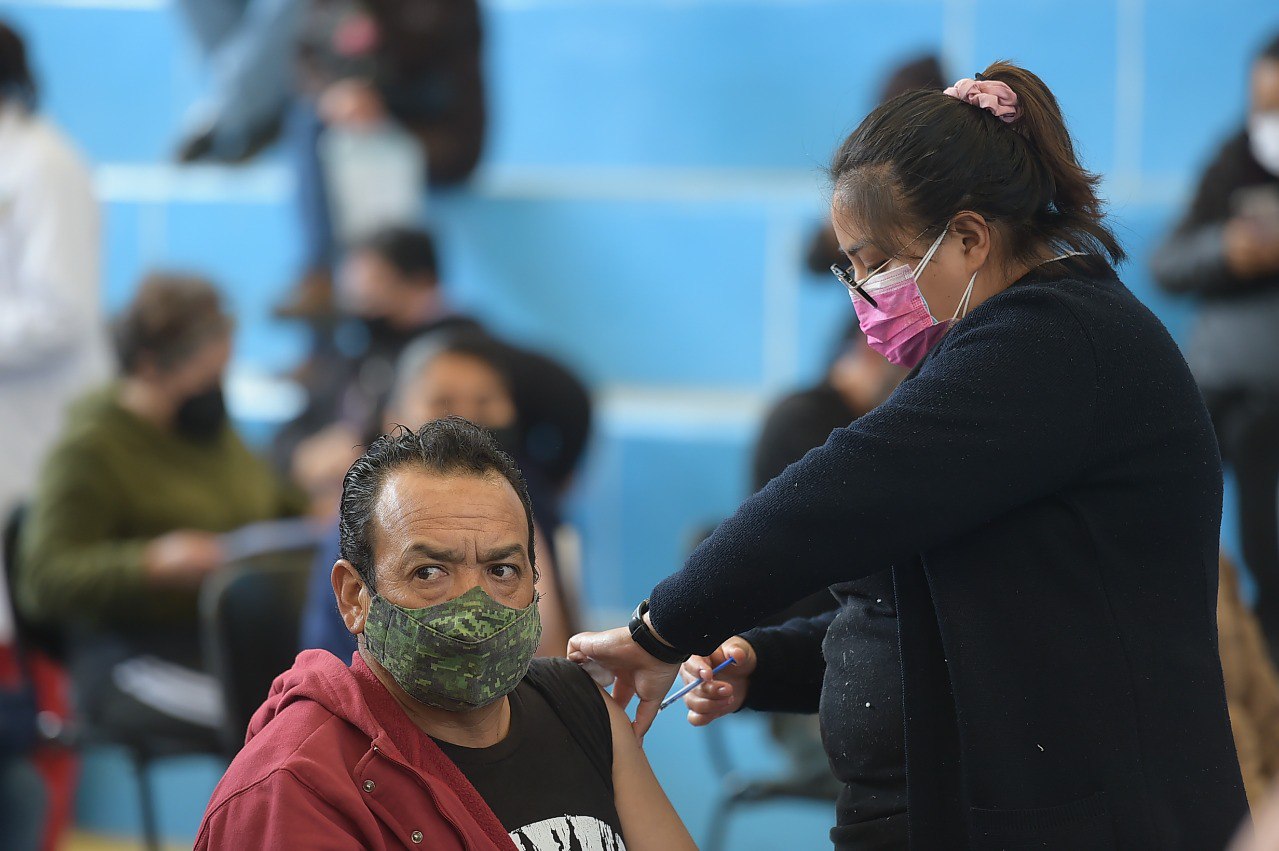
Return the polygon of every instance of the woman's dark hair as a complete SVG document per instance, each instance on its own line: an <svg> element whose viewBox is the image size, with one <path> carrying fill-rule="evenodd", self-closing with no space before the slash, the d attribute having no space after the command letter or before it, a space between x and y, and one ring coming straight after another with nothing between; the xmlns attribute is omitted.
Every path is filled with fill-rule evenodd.
<svg viewBox="0 0 1279 851"><path fill-rule="evenodd" d="M14 99L24 104L31 109L35 108L37 101L37 88L28 63L26 48L21 36L6 23L0 21L0 101Z"/></svg>
<svg viewBox="0 0 1279 851"><path fill-rule="evenodd" d="M119 364L125 374L133 374L145 357L161 370L171 369L181 364L204 345L229 333L233 324L231 318L224 312L217 287L206 279L185 273L155 272L144 278L130 303L114 322L113 330Z"/></svg>
<svg viewBox="0 0 1279 851"><path fill-rule="evenodd" d="M391 433L377 438L351 467L344 478L340 512L340 556L352 564L370 590L376 590L371 527L374 509L382 487L391 473L401 468L412 466L437 474L499 475L511 484L523 505L528 525L528 557L536 575L533 510L526 483L517 465L485 430L459 417L448 417L423 424L416 432L401 426Z"/></svg>
<svg viewBox="0 0 1279 851"><path fill-rule="evenodd" d="M435 281L438 277L438 258L435 242L430 233L422 229L400 226L390 226L377 231L358 243L356 249L377 255L403 276L419 281L426 280Z"/></svg>
<svg viewBox="0 0 1279 851"><path fill-rule="evenodd" d="M966 210L978 213L994 225L1006 241L1008 260L1031 260L1043 245L1092 254L1106 253L1116 263L1126 255L1104 219L1104 206L1096 191L1100 178L1080 167L1056 98L1037 75L1002 60L989 66L979 78L1006 83L1017 96L1021 113L1016 121L1007 124L989 112L936 90L907 92L876 108L838 148L830 168L836 211L852 217L881 251L892 256L906 247L902 243L921 231L936 233L956 213Z"/></svg>

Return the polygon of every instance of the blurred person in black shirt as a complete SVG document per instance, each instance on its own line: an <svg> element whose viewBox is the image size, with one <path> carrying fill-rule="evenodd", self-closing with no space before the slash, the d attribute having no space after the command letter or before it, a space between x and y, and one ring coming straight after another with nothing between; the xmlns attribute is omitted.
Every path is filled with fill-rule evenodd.
<svg viewBox="0 0 1279 851"><path fill-rule="evenodd" d="M1273 653L1279 650L1279 332L1279 155L1279 38L1275 36L1252 63L1248 123L1223 144L1201 178L1189 210L1152 258L1152 273L1165 291L1196 296L1198 309L1187 357L1211 414L1223 459L1234 471L1243 559L1258 588L1256 611Z"/></svg>
<svg viewBox="0 0 1279 851"><path fill-rule="evenodd" d="M308 397L304 411L277 435L275 457L317 498L329 497L335 511L342 476L359 453L359 447L381 431L397 362L410 342L427 335L486 334L502 353L504 371L510 376L519 425L515 438L516 454L526 466L536 468L557 496L566 488L585 448L590 428L591 406L589 392L578 378L556 360L497 339L474 318L456 310L449 301L440 273L435 244L429 233L418 229L394 227L381 230L356 246L346 258L339 281L338 302L344 316L333 332L331 345L320 345L299 375Z"/></svg>

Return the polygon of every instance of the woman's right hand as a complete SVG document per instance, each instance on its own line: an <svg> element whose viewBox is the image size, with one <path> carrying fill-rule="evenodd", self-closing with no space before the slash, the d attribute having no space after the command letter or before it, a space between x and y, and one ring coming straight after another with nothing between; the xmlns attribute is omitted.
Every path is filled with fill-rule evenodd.
<svg viewBox="0 0 1279 851"><path fill-rule="evenodd" d="M739 710L745 701L750 678L756 667L757 659L754 649L745 639L736 636L727 640L708 657L692 656L680 668L681 679L686 683L700 679L708 681L684 697L689 723L695 726L704 726L719 718ZM730 656L736 661L711 679L710 671Z"/></svg>

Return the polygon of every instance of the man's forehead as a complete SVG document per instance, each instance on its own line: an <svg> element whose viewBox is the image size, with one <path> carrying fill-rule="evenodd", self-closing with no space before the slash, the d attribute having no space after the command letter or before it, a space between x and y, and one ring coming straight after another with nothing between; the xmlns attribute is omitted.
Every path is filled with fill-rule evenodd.
<svg viewBox="0 0 1279 851"><path fill-rule="evenodd" d="M525 524L523 505L509 482L500 474L445 474L412 467L393 471L383 483L374 506L375 524L390 535L426 531L485 531L499 534L523 528Z"/></svg>

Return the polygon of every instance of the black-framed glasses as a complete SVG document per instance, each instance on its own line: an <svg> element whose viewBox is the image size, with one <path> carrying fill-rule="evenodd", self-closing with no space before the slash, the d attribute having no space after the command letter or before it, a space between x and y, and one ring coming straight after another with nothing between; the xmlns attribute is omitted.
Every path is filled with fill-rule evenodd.
<svg viewBox="0 0 1279 851"><path fill-rule="evenodd" d="M848 289L850 293L864 300L872 307L877 308L877 303L874 299L855 278L852 264L843 269L837 264L832 264L829 269L841 283ZM869 271L865 280L869 279L884 269L895 257L899 256L933 228L929 227L924 229L905 245L897 254L887 259L873 270Z"/></svg>
<svg viewBox="0 0 1279 851"><path fill-rule="evenodd" d="M861 284L857 282L853 274L853 268L851 264L846 268L842 268L837 264L832 264L829 269L842 284L848 289L851 294L861 298L872 307L877 308L877 303L871 295L867 293Z"/></svg>

